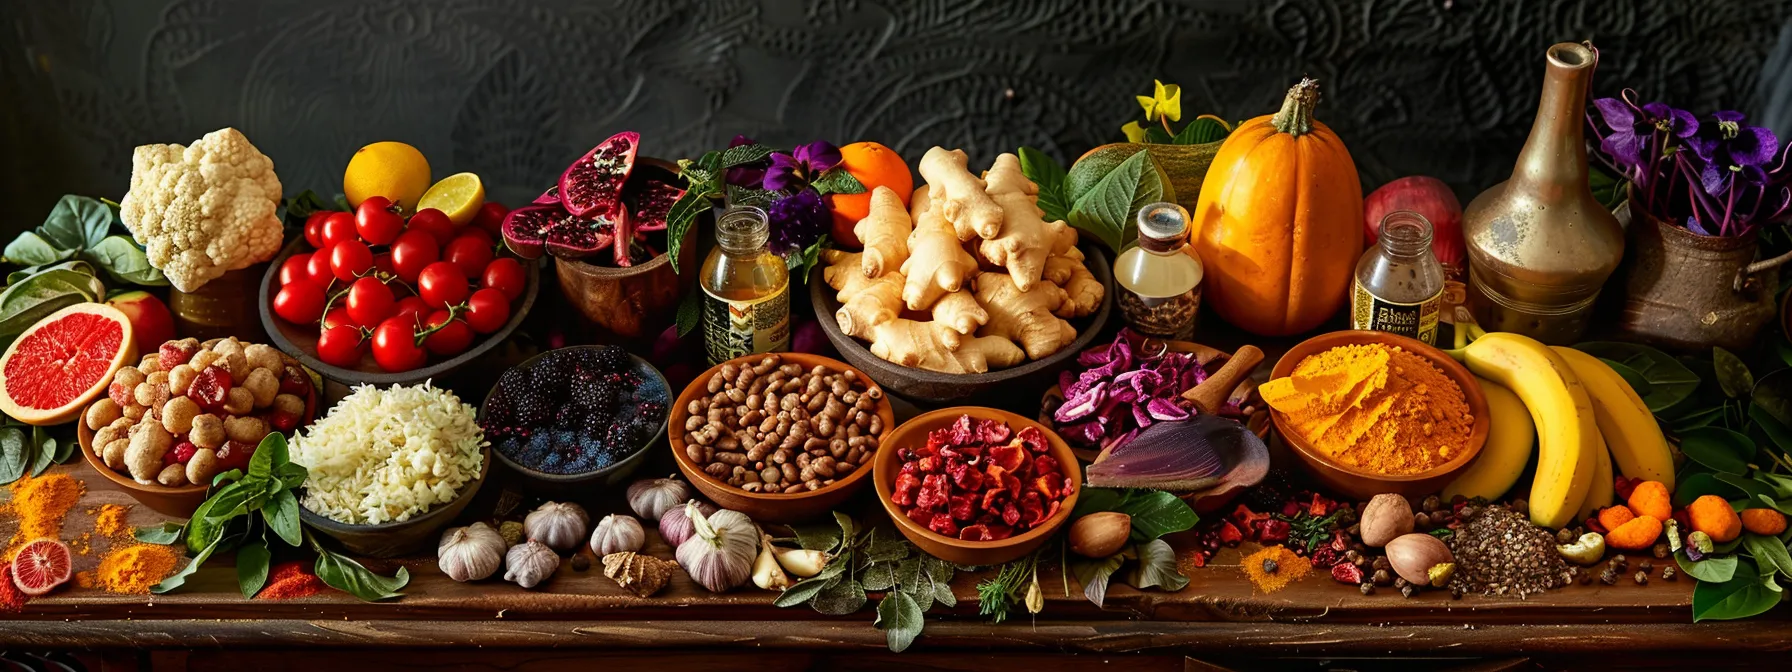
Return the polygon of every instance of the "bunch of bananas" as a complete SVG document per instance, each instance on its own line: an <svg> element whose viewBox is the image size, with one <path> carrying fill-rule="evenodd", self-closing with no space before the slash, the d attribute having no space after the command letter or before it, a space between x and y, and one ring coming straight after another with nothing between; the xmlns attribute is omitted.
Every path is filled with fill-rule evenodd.
<svg viewBox="0 0 1792 672"><path fill-rule="evenodd" d="M1598 358L1570 348L1549 346L1526 336L1508 333L1487 333L1453 352L1481 381L1489 406L1490 434L1477 461L1443 491L1445 496L1499 498L1519 480L1536 444L1537 466L1528 501L1531 519L1538 525L1559 529L1613 502L1613 463L1622 475L1663 482L1671 491L1674 486L1674 466L1668 445L1647 405L1622 377Z"/></svg>

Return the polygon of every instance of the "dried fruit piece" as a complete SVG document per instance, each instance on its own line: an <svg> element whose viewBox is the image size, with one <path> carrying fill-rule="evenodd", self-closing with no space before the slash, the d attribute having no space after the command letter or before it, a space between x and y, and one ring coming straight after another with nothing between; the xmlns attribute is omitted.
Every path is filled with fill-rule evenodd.
<svg viewBox="0 0 1792 672"><path fill-rule="evenodd" d="M72 558L69 548L61 542L54 539L42 538L30 542L17 551L11 564L11 577L16 586L27 595L38 596L43 595L69 580L72 574Z"/></svg>
<svg viewBox="0 0 1792 672"><path fill-rule="evenodd" d="M202 409L215 413L221 411L228 401L232 385L231 375L228 369L214 365L203 368L189 386L187 396L199 404Z"/></svg>
<svg viewBox="0 0 1792 672"><path fill-rule="evenodd" d="M648 597L659 591L668 583L673 570L679 567L675 562L634 552L621 552L603 556L604 575L616 581L618 585L641 597Z"/></svg>

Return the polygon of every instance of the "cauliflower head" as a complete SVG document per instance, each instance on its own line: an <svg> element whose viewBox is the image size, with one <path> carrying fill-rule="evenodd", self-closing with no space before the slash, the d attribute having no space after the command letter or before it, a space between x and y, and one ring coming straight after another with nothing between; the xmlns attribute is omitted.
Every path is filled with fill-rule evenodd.
<svg viewBox="0 0 1792 672"><path fill-rule="evenodd" d="M145 245L148 261L163 272L175 288L190 293L224 273L272 259L278 252L283 238L282 224L276 212L282 198L282 187L274 171L272 161L249 142L238 130L228 127L209 133L188 147L177 144L148 144L135 148L129 191L121 203L121 218L138 243Z"/></svg>

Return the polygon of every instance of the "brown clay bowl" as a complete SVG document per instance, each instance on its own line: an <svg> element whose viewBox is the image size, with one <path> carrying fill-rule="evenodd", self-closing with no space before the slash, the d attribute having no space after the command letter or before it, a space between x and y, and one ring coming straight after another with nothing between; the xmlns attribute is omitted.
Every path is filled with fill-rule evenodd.
<svg viewBox="0 0 1792 672"><path fill-rule="evenodd" d="M164 486L158 483L145 485L138 482L127 474L117 472L106 465L93 442L96 431L88 428L83 418L76 421L78 443L89 466L103 477L111 481L136 500L153 510L166 515L183 518L190 516L206 498L209 484L192 484L175 487ZM308 424L315 418L321 389L313 375L313 389L306 399L306 407L300 426ZM285 355L288 364L299 364L298 360Z"/></svg>
<svg viewBox="0 0 1792 672"><path fill-rule="evenodd" d="M841 307L837 294L822 278L822 266L816 267L808 282L817 321L829 340L847 362L869 373L889 391L924 407L948 406L979 401L998 403L1019 391L1029 398L1056 383L1056 374L1100 336L1110 317L1116 289L1106 253L1098 244L1086 240L1080 245L1088 270L1105 288L1104 299L1093 315L1069 321L1079 333L1077 339L1049 356L1012 367L979 374L947 374L896 365L872 354L867 343L847 335L840 330L835 314Z"/></svg>
<svg viewBox="0 0 1792 672"><path fill-rule="evenodd" d="M685 427L691 401L708 395L707 381L728 364L754 364L767 355L750 355L725 362L704 372L685 388L673 404L670 415L667 436L678 467L697 490L721 508L739 511L760 522L787 523L801 522L825 516L863 487L872 470L869 465L862 465L833 484L816 490L792 494L748 492L709 475L686 452ZM818 365L841 371L852 371L872 388L882 389L874 380L858 369L833 359L813 354L785 352L775 354L787 363L796 363L808 369ZM879 401L877 412L886 430L878 452L888 443L895 427L893 407L887 397Z"/></svg>
<svg viewBox="0 0 1792 672"><path fill-rule="evenodd" d="M1465 450L1450 461L1424 472L1402 475L1379 474L1338 462L1291 429L1291 422L1282 412L1271 409L1271 417L1278 432L1316 480L1337 493L1362 501L1384 492L1418 498L1438 492L1476 459L1485 442L1490 426L1487 401L1477 381L1467 369L1437 348L1413 339L1384 332L1359 330L1326 333L1311 338L1293 347L1277 362L1271 373L1271 380L1286 377L1307 357L1343 345L1376 343L1399 347L1429 361L1460 387L1475 419Z"/></svg>
<svg viewBox="0 0 1792 672"><path fill-rule="evenodd" d="M879 498L885 510L903 535L929 555L961 565L984 566L1001 564L1021 557L1041 546L1066 524L1083 488L1082 472L1070 447L1047 426L1013 413L984 407L954 407L922 413L885 435L874 460L874 477ZM902 447L924 444L927 433L950 425L962 415L969 415L975 418L1000 420L1017 432L1027 427L1038 428L1048 440L1051 453L1064 468L1073 485L1071 492L1062 502L1059 512L1040 525L1010 538L996 541L967 541L938 534L909 519L892 500L894 483L901 467L898 452Z"/></svg>
<svg viewBox="0 0 1792 672"><path fill-rule="evenodd" d="M464 484L456 498L449 503L437 506L402 522L391 522L372 525L358 525L339 522L313 512L304 506L301 496L300 516L303 523L333 538L352 554L380 558L390 558L408 555L432 547L437 541L439 532L456 519L472 501L491 471L494 451L487 445L482 450L481 471L475 479Z"/></svg>

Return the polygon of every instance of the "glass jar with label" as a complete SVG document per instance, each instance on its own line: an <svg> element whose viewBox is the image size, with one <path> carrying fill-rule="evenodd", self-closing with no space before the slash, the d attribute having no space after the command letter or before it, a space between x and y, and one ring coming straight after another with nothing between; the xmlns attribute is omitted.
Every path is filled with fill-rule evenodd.
<svg viewBox="0 0 1792 672"><path fill-rule="evenodd" d="M719 218L716 225L717 247L710 252L700 271L700 285L705 294L703 312L704 341L709 361L714 364L745 355L787 350L790 342L789 287L788 270L784 259L768 251L769 225L767 214L757 207L738 206L728 208Z"/></svg>
<svg viewBox="0 0 1792 672"><path fill-rule="evenodd" d="M1185 209L1175 203L1155 203L1144 206L1137 214L1138 244L1120 255L1115 265L1115 279L1119 287L1117 301L1124 319L1132 329L1148 336L1170 339L1185 339L1192 336L1201 299L1202 264L1187 246L1190 216Z"/></svg>
<svg viewBox="0 0 1792 672"><path fill-rule="evenodd" d="M1433 232L1431 223L1420 214L1409 211L1396 211L1385 215L1380 227L1379 245L1365 252L1357 266L1352 296L1352 325L1354 329L1383 331L1409 337L1430 344L1435 343L1445 281L1443 269L1431 249Z"/></svg>

